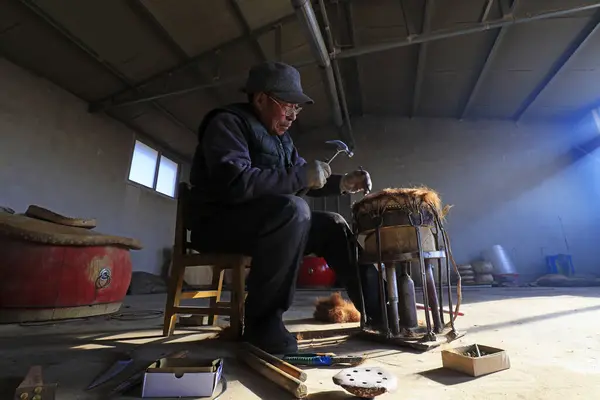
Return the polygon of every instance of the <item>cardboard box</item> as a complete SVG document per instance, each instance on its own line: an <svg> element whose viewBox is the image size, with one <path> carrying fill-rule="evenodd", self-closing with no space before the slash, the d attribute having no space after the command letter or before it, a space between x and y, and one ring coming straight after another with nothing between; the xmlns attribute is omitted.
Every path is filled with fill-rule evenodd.
<svg viewBox="0 0 600 400"><path fill-rule="evenodd" d="M503 370L510 368L510 361L508 355L505 350L483 345L475 344L446 350L441 351L443 367L461 372L474 377L480 376ZM477 356L476 345L479 349L481 356Z"/></svg>
<svg viewBox="0 0 600 400"><path fill-rule="evenodd" d="M142 398L165 397L212 397L221 378L223 366L223 359L218 359L214 360L185 358L163 358L154 363L145 371L142 392Z"/></svg>

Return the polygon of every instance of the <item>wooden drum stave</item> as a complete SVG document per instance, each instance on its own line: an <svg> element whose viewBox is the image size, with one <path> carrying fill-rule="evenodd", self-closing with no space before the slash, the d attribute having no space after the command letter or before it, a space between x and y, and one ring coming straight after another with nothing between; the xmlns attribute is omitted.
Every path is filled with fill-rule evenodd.
<svg viewBox="0 0 600 400"><path fill-rule="evenodd" d="M353 205L353 221L357 235L364 235L363 256L371 261L376 261L379 254L377 244L377 226L379 229L382 259L392 261L396 260L399 255L419 251L416 229L420 231L422 251L431 252L439 250L436 239L436 214L443 215L440 198L435 192L425 188L408 188L406 189L386 189L368 195Z"/></svg>

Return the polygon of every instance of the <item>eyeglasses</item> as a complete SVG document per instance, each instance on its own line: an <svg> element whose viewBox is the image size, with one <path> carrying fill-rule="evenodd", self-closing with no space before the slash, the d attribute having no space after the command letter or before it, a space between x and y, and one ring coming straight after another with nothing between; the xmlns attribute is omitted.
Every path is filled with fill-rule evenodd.
<svg viewBox="0 0 600 400"><path fill-rule="evenodd" d="M284 113L286 117L290 117L298 115L302 110L302 107L298 105L286 105L282 104L277 100L271 96L267 96L280 107Z"/></svg>

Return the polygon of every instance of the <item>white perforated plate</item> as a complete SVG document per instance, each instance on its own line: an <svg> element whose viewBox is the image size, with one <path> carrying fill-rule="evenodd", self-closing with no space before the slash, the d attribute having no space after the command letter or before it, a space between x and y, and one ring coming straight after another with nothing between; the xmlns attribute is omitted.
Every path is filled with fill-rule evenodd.
<svg viewBox="0 0 600 400"><path fill-rule="evenodd" d="M333 378L334 383L341 386L349 392L357 396L367 398L371 398L384 393L395 391L397 387L397 378L391 374L379 367L366 367L351 368L345 369L336 374Z"/></svg>

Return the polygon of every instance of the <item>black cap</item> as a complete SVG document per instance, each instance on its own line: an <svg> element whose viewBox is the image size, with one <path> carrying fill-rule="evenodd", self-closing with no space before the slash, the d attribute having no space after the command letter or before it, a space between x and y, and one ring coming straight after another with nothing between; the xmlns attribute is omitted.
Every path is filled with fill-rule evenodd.
<svg viewBox="0 0 600 400"><path fill-rule="evenodd" d="M297 69L287 64L279 62L267 61L251 68L243 91L247 93L256 93L263 92L268 93L280 100L288 103L297 104L312 104L315 102L309 97L303 93L300 74Z"/></svg>

